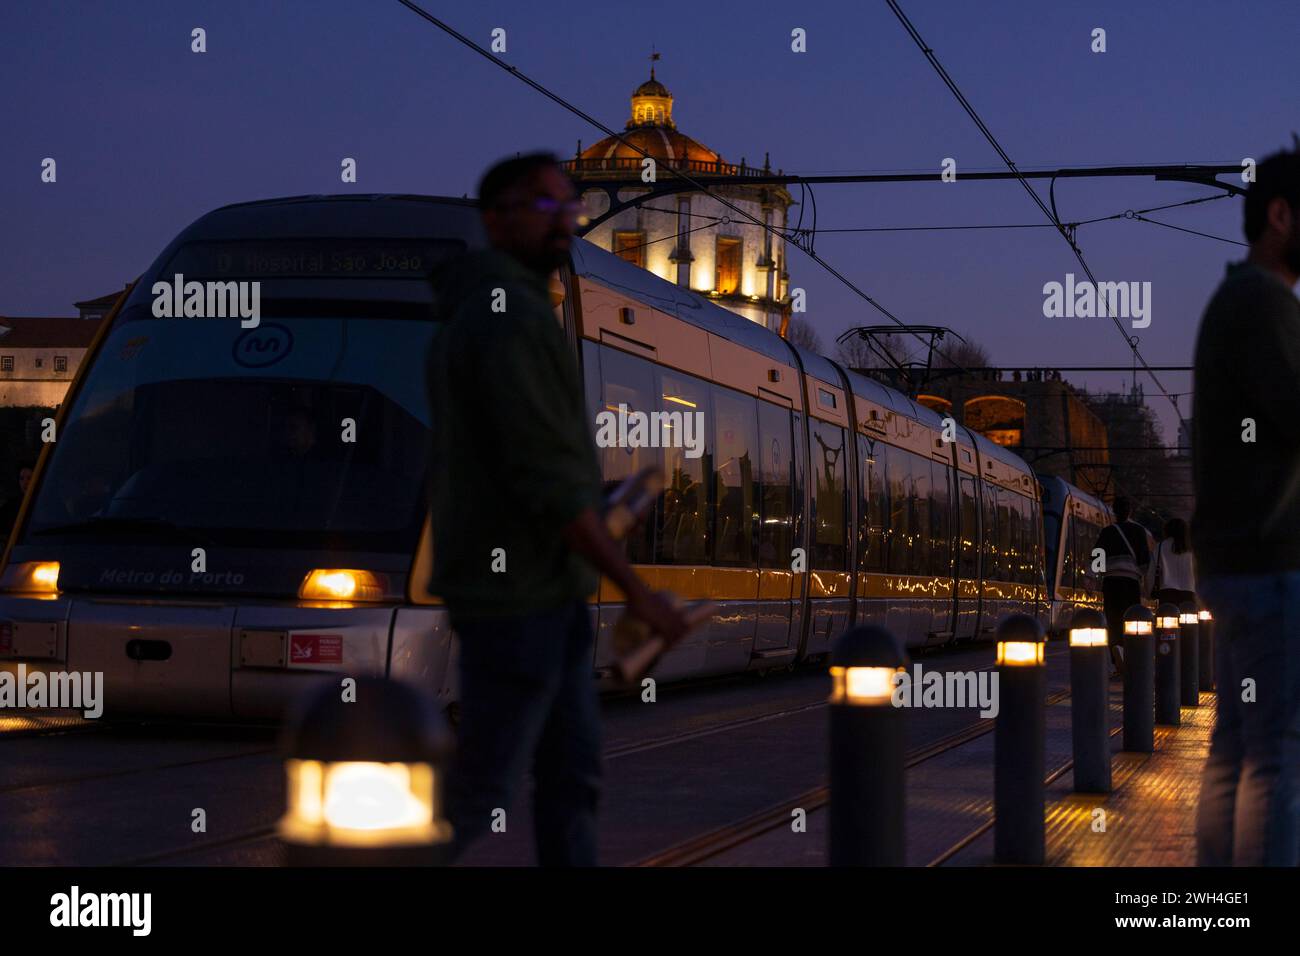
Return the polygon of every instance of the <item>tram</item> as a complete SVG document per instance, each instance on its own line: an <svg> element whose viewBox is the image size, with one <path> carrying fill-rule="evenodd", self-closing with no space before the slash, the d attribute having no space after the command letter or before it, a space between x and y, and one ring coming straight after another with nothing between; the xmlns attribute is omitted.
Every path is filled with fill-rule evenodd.
<svg viewBox="0 0 1300 956"><path fill-rule="evenodd" d="M106 716L160 715L182 719L277 720L302 689L344 676L381 675L412 681L454 701L456 648L443 606L427 589L432 549L425 490L429 451L423 361L434 327L430 273L440 262L485 242L472 201L422 196L349 195L295 197L226 206L203 216L173 239L106 318L58 414L56 438L42 454L0 568L0 669L102 671ZM789 667L826 656L836 635L858 622L883 623L912 648L986 638L1009 611L1026 611L1048 624L1064 594L1089 588L1086 574L1060 572L1050 562L1078 560L1055 525L1044 546L1044 502L1037 477L1016 455L913 401L583 240L575 240L569 261L552 278L552 302L582 367L590 414L606 409L701 412L706 425L702 455L671 447L602 448L603 477L613 483L651 463L662 467L668 486L627 546L630 560L653 587L719 604L717 616L666 656L656 674L662 680ZM258 319L157 316L152 289L180 280L204 285L258 282ZM604 580L589 602L598 637L592 675L609 681L621 594Z"/></svg>

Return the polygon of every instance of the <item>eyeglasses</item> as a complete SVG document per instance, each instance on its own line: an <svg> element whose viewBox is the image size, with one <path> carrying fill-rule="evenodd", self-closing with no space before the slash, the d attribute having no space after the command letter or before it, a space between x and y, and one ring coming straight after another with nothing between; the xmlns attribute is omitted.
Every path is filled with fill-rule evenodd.
<svg viewBox="0 0 1300 956"><path fill-rule="evenodd" d="M537 197L529 200L518 200L499 204L498 208L506 209L523 207L543 215L554 216L561 212L569 217L581 220L586 219L586 210L584 202L576 199L562 202L551 197Z"/></svg>

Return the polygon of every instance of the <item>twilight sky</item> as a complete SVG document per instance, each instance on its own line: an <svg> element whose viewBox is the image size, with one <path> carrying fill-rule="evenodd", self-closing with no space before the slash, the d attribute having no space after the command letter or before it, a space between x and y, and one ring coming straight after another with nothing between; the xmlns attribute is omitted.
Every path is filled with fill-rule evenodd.
<svg viewBox="0 0 1300 956"><path fill-rule="evenodd" d="M319 192L471 193L484 165L513 151L548 147L566 156L602 135L391 0L286 0L53 2L7 6L0 16L0 315L71 315L73 301L111 291L142 271L177 231L215 206L248 199ZM674 92L677 127L724 155L798 172L935 170L950 155L958 164L957 184L818 186L821 228L1042 222L1042 215L1016 183L961 183L961 171L1000 168L997 158L882 1L716 4L692 2L462 2L426 7L485 46L495 26L507 30L507 61L618 130L626 123L629 93L647 74L651 43L662 53L657 76ZM1022 168L1139 163L1236 163L1280 149L1298 129L1300 4L1287 0L1227 4L1205 0L992 0L905 0L903 8L999 140ZM1049 229L821 235L817 251L904 320L945 325L987 346L997 364L1128 365L1129 352L1109 319L1044 318L1042 285L1078 270L1066 244ZM1081 227L1078 240L1100 280L1152 282L1152 324L1139 332L1141 350L1151 364L1189 365L1200 310L1238 247L1127 219ZM1207 195L1196 185L1113 179L1058 182L1057 201L1063 220L1080 220ZM799 252L791 250L791 282L808 290L810 316L827 348L844 327L886 321ZM1240 240L1240 200L1228 199L1151 215L1188 228ZM1127 375L1072 375L1091 388L1121 388ZM1150 398L1172 442L1177 421L1165 399ZM340 183L340 160L358 159L358 183ZM1189 374L1161 375L1170 392L1188 392ZM208 53L191 53L190 30L206 28ZM794 27L807 30L808 53L789 51ZM57 159L58 182L40 182L43 158ZM1095 26L1107 31L1107 53L1090 52Z"/></svg>

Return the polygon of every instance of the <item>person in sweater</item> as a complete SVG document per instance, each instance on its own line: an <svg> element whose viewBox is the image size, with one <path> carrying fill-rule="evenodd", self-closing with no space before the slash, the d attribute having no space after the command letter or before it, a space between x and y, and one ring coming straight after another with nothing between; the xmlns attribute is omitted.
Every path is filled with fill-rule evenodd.
<svg viewBox="0 0 1300 956"><path fill-rule="evenodd" d="M1300 421L1300 304L1293 289L1300 274L1300 152L1290 150L1261 160L1244 199L1244 232L1250 248L1245 261L1233 264L1203 313L1196 346L1193 409L1193 474L1196 505L1192 521L1192 539L1200 594L1216 621L1217 719L1202 782L1197 821L1198 862L1202 865L1296 865L1300 860Z"/></svg>
<svg viewBox="0 0 1300 956"><path fill-rule="evenodd" d="M458 753L449 777L447 801L456 855L500 819L528 769L535 779L533 818L538 861L542 866L596 864L596 808L601 774L599 712L593 675L594 645L587 600L603 572L626 597L627 612L670 641L686 632L685 613L638 578L599 518L604 489L577 361L552 308L548 288L550 272L566 262L580 201L551 154L528 154L489 168L479 186L479 206L490 247L452 260L434 278L438 326L425 364L432 425L430 496L434 564L429 589L443 597L460 644Z"/></svg>

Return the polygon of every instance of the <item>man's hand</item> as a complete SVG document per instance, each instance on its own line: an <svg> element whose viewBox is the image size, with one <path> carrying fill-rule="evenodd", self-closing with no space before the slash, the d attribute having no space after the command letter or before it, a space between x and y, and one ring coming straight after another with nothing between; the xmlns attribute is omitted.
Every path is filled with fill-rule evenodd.
<svg viewBox="0 0 1300 956"><path fill-rule="evenodd" d="M664 638L667 644L671 645L681 638L688 629L689 625L685 611L677 606L665 592L655 592L645 589L634 595L629 595L627 601L627 610L630 615L645 622L650 628L652 632Z"/></svg>
<svg viewBox="0 0 1300 956"><path fill-rule="evenodd" d="M563 533L567 544L613 582L625 594L628 613L649 625L653 632L661 636L670 644L681 638L689 628L686 614L661 593L652 592L635 574L623 555L622 547L610 538L603 522L593 509L586 509L565 527Z"/></svg>

